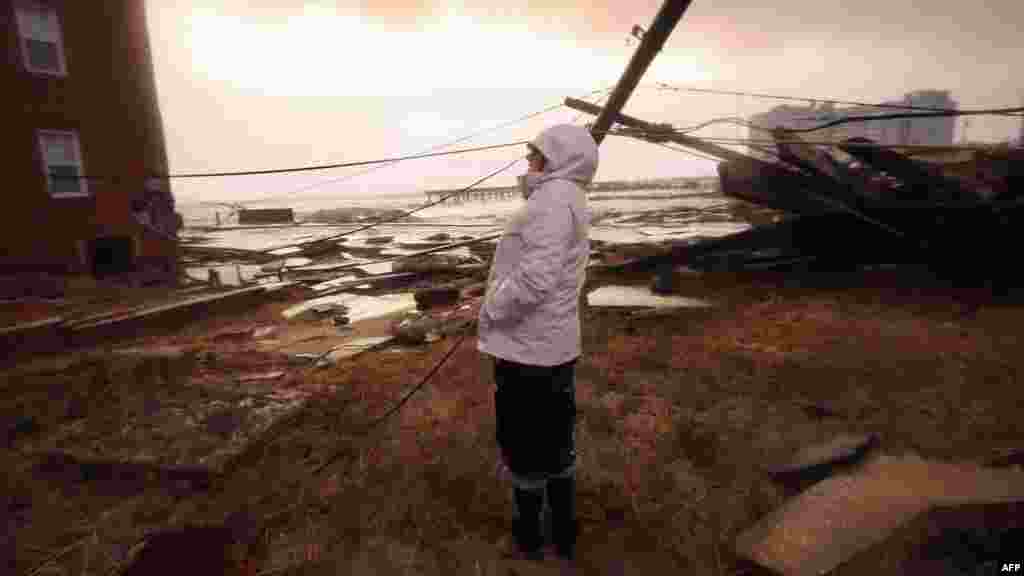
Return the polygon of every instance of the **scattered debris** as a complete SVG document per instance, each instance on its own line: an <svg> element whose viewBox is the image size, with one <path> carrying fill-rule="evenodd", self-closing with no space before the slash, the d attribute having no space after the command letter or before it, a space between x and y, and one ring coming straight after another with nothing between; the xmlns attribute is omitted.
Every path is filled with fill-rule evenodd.
<svg viewBox="0 0 1024 576"><path fill-rule="evenodd" d="M393 266L393 272L400 272L431 273L444 272L456 272L460 264L463 264L462 259L454 256L439 254L429 254L431 255L418 256L401 259L395 262Z"/></svg>
<svg viewBox="0 0 1024 576"><path fill-rule="evenodd" d="M101 339L108 339L119 336L128 336L137 332L141 326L150 322L187 321L193 319L197 313L208 313L250 306L266 297L268 289L262 286L255 286L181 300L135 310L96 319L86 319L69 323L65 326L73 343L94 342Z"/></svg>
<svg viewBox="0 0 1024 576"><path fill-rule="evenodd" d="M486 282L478 282L462 288L462 298L472 298L482 296L486 293Z"/></svg>
<svg viewBox="0 0 1024 576"><path fill-rule="evenodd" d="M263 381L278 380L287 373L283 371L274 371L271 372L248 374L238 377L238 381L243 383L248 382L258 382Z"/></svg>
<svg viewBox="0 0 1024 576"><path fill-rule="evenodd" d="M252 337L257 340L264 339L272 339L280 332L277 326L264 326L253 329L252 333Z"/></svg>
<svg viewBox="0 0 1024 576"><path fill-rule="evenodd" d="M409 345L419 345L427 342L431 340L431 333L435 336L432 338L436 340L437 334L441 327L441 322L437 319L425 314L419 313L412 313L403 319L394 323L392 327L392 333L399 343Z"/></svg>
<svg viewBox="0 0 1024 576"><path fill-rule="evenodd" d="M292 319L318 306L328 306L343 305L348 307L348 316L352 322L382 316L415 308L416 304L413 294L389 294L377 296L369 296L354 294L338 294L313 299L287 309L281 314L288 319Z"/></svg>
<svg viewBox="0 0 1024 576"><path fill-rule="evenodd" d="M77 466L91 478L146 478L154 474L161 478L188 477L204 485L230 470L239 457L255 446L278 424L288 420L306 402L301 399L279 399L269 396L247 396L245 402L229 391L208 387L165 387L146 391L124 391L113 400L121 407L117 423L86 414L61 426L43 438L26 440L22 448L25 453L65 468L69 465ZM230 423L230 434L215 425L209 429L207 422Z"/></svg>
<svg viewBox="0 0 1024 576"><path fill-rule="evenodd" d="M354 357L368 351L377 349L386 345L394 341L394 337L388 336L370 337L351 340L333 348L328 354L312 355L317 361L316 367L324 367L335 363L341 360Z"/></svg>
<svg viewBox="0 0 1024 576"><path fill-rule="evenodd" d="M420 310L425 310L436 307L452 305L459 301L461 294L459 288L449 285L442 285L422 289L415 292L415 299L417 306Z"/></svg>

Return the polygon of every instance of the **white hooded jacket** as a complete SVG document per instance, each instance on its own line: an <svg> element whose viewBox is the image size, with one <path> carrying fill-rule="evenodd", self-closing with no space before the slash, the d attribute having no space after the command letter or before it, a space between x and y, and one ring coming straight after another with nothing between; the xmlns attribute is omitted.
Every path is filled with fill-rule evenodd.
<svg viewBox="0 0 1024 576"><path fill-rule="evenodd" d="M594 178L598 163L598 147L588 130L575 125L556 125L542 132L532 143L546 157L545 172L526 176L530 191L525 204L510 220L496 249L483 305L480 312L478 350L496 357L528 365L553 366L573 360L581 354L579 298L585 278L585 269L589 254L589 216L584 188Z"/></svg>

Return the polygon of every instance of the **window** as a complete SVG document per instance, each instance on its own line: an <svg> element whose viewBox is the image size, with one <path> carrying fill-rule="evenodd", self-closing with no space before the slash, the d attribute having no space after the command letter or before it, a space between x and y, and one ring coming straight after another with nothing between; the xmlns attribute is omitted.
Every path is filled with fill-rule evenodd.
<svg viewBox="0 0 1024 576"><path fill-rule="evenodd" d="M44 172L47 176L49 194L53 197L79 197L88 195L88 182L81 177L84 173L78 137L76 132L66 131L40 130L38 134Z"/></svg>
<svg viewBox="0 0 1024 576"><path fill-rule="evenodd" d="M65 76L66 70L60 27L57 12L54 8L32 3L24 2L16 6L16 17L24 65L29 72L48 75Z"/></svg>

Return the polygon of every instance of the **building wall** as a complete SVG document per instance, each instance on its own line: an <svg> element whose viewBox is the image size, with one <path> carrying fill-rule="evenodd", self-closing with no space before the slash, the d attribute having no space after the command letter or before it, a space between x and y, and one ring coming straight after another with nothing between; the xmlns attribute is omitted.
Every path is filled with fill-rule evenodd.
<svg viewBox="0 0 1024 576"><path fill-rule="evenodd" d="M131 215L131 199L143 190L145 173L167 173L167 159L148 42L143 0L46 0L40 3L57 9L67 73L64 77L40 76L24 67L14 7L22 0L0 0L0 31L4 34L7 57L0 70L5 116L5 147L4 219L0 229L0 270L17 270L39 268L62 270L81 268L82 244L94 238L112 235L132 237L141 260L170 260L176 249L176 241L147 234ZM38 129L77 130L85 175L106 177L88 181L90 195L85 198L51 198L36 133Z"/></svg>
<svg viewBox="0 0 1024 576"><path fill-rule="evenodd" d="M956 126L956 117L872 120L843 124L820 131L801 135L808 140L834 142L856 137L868 138L884 145L952 145ZM899 109L855 106L839 108L827 106L794 106L784 105L754 116L751 120L755 125L768 128L782 127L796 129L811 127L830 121L853 116L872 116L903 112ZM958 108L949 91L923 90L909 93L899 100L886 102L884 104L950 109ZM751 138L765 138L765 133L751 129ZM915 111L904 110L910 114Z"/></svg>

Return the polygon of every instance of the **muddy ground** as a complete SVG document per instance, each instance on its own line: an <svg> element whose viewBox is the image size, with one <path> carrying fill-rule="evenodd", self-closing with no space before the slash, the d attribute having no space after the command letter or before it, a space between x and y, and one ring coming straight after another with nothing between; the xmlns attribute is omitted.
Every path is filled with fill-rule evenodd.
<svg viewBox="0 0 1024 576"><path fill-rule="evenodd" d="M717 306L635 318L626 310L584 310L585 354L578 371L578 507L582 525L578 558L584 574L737 574L746 568L731 551L735 536L785 500L763 470L783 462L799 448L844 432L877 432L887 452L911 450L929 458L982 461L1021 445L1022 359L1019 344L1024 305L994 301L982 290L954 288L924 273L889 272L824 277L716 274L679 277L678 293L713 301ZM92 379L89 370L45 376L51 401L20 402L41 380L5 372L3 408L38 417L42 429L21 433L2 453L12 573L21 574L63 551L41 574L104 574L124 558L142 533L189 524L230 525L242 543L232 549L228 564L248 566L248 574L544 574L551 568L500 561L493 546L511 528L511 497L496 462L491 377L470 336L440 371L398 414L368 431L366 427L430 370L457 340L450 337L422 347L367 353L323 370L294 372L281 385L316 391L316 398L298 420L267 442L212 491L180 490L158 483L95 482L64 470L43 470L21 455L17 447L62 419L53 406ZM835 574L915 574L930 527L925 520L908 524L886 541L835 570ZM274 302L238 318L207 318L176 334L140 338L138 343L228 346L212 337L238 323L277 322L286 303ZM222 567L203 571L211 556L182 551L194 574L230 573ZM609 283L649 284L650 277L592 276L590 288ZM336 461L317 476L312 472L329 459Z"/></svg>

